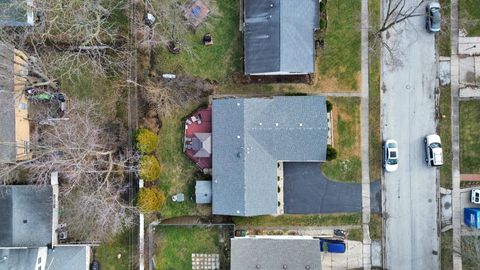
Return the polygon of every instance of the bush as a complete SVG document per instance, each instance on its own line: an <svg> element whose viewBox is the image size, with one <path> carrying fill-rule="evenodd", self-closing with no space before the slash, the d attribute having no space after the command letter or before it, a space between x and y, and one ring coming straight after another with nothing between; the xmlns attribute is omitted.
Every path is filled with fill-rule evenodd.
<svg viewBox="0 0 480 270"><path fill-rule="evenodd" d="M326 100L326 102L327 114L329 111L330 113L333 108L333 104L328 100Z"/></svg>
<svg viewBox="0 0 480 270"><path fill-rule="evenodd" d="M329 161L333 160L337 158L337 150L330 145L328 143L327 148L326 160L327 159Z"/></svg>
<svg viewBox="0 0 480 270"><path fill-rule="evenodd" d="M140 161L140 168L139 170L140 178L145 180L146 181L153 181L159 178L161 171L160 164L156 157L151 155L146 155L148 156L143 156Z"/></svg>
<svg viewBox="0 0 480 270"><path fill-rule="evenodd" d="M141 188L138 194L137 201L137 205L139 209L143 212L152 212L159 211L163 206L165 202L165 195L163 191L158 188L154 187L150 188Z"/></svg>
<svg viewBox="0 0 480 270"><path fill-rule="evenodd" d="M141 152L146 154L150 154L154 152L156 149L159 142L159 136L155 133L145 128L142 128L137 131L136 136L136 148Z"/></svg>

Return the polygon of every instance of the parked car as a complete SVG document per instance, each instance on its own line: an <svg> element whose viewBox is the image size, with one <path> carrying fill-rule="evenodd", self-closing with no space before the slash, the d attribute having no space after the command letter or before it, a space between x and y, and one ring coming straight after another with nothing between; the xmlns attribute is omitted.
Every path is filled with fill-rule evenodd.
<svg viewBox="0 0 480 270"><path fill-rule="evenodd" d="M320 251L323 252L323 251L333 253L345 253L346 249L346 246L344 241L342 240L322 239L320 239Z"/></svg>
<svg viewBox="0 0 480 270"><path fill-rule="evenodd" d="M480 189L475 189L471 190L471 202L475 204L480 204Z"/></svg>
<svg viewBox="0 0 480 270"><path fill-rule="evenodd" d="M383 158L383 165L386 171L388 172L392 172L397 170L398 168L398 142L392 139L388 139L390 140L386 140L383 146L383 153L384 151Z"/></svg>
<svg viewBox="0 0 480 270"><path fill-rule="evenodd" d="M427 135L424 139L426 155L426 160L425 158L426 163L430 166L439 166L443 165L443 152L441 144L441 140L439 136L436 134L430 134L432 135Z"/></svg>
<svg viewBox="0 0 480 270"><path fill-rule="evenodd" d="M439 32L441 28L441 8L439 3L437 2L431 2L427 4L426 9L426 27L429 32L434 33Z"/></svg>

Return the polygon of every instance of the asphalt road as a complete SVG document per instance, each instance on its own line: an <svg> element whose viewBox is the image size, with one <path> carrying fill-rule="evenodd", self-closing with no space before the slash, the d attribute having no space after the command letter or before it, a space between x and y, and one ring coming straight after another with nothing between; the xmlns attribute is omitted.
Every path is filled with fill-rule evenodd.
<svg viewBox="0 0 480 270"><path fill-rule="evenodd" d="M343 212L361 212L362 208L361 194L362 188L360 183L349 183L332 181L324 176L320 169L320 164L315 162L286 162L284 165L284 207L285 213L292 214L338 213ZM371 183L371 206L373 212L379 212L380 202L378 199L380 192L380 186L379 181Z"/></svg>
<svg viewBox="0 0 480 270"><path fill-rule="evenodd" d="M383 82L382 111L383 139L394 139L398 141L399 147L399 166L398 171L391 173L384 173L383 182L384 187L383 200L384 217L386 217L384 231L384 269L439 269L439 243L437 223L437 196L436 169L426 166L423 142L424 135L436 132L435 115L434 92L436 71L434 35L427 33L425 29L424 7L417 10L422 16L410 18L406 23L401 23L387 33L388 42L395 50L395 62L389 55L387 51L383 49L382 78ZM419 1L407 0L407 5L414 5Z"/></svg>

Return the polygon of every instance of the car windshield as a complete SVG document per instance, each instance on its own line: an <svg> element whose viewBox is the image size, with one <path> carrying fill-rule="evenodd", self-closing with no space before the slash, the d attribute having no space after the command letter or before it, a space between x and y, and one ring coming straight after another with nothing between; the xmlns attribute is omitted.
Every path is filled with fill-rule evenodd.
<svg viewBox="0 0 480 270"><path fill-rule="evenodd" d="M439 143L433 143L429 145L431 146L429 147L434 148L441 148L441 144Z"/></svg>
<svg viewBox="0 0 480 270"><path fill-rule="evenodd" d="M437 8L432 8L431 12L432 22L434 24L440 24L441 17L440 10Z"/></svg>
<svg viewBox="0 0 480 270"><path fill-rule="evenodd" d="M395 148L398 146L394 143L388 143L388 148Z"/></svg>

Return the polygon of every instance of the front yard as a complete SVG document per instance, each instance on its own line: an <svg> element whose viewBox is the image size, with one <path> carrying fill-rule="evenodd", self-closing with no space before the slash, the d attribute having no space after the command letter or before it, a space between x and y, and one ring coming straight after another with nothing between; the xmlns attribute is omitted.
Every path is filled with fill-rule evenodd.
<svg viewBox="0 0 480 270"><path fill-rule="evenodd" d="M229 237L232 232L227 229L223 229L216 227L184 226L158 226L156 229L156 237L155 242L156 248L154 257L155 263L155 269L159 270L182 269L192 269L192 253L209 254L220 254L220 265L221 269L225 269L226 265L229 265Z"/></svg>
<svg viewBox="0 0 480 270"><path fill-rule="evenodd" d="M480 108L480 101L459 101L460 125L460 172L462 173L471 174L480 173L480 140L478 140L478 132L480 129Z"/></svg>
<svg viewBox="0 0 480 270"><path fill-rule="evenodd" d="M334 180L346 182L361 182L361 170L360 147L360 98L335 97L330 99L333 105L332 113L333 117L334 144L334 148L338 151L338 155L336 159L322 163L321 168L325 175L331 179Z"/></svg>
<svg viewBox="0 0 480 270"><path fill-rule="evenodd" d="M480 36L480 10L478 0L459 0L458 2L459 16L458 14L459 20L459 28L462 29L462 28L466 30L468 36L473 37Z"/></svg>

